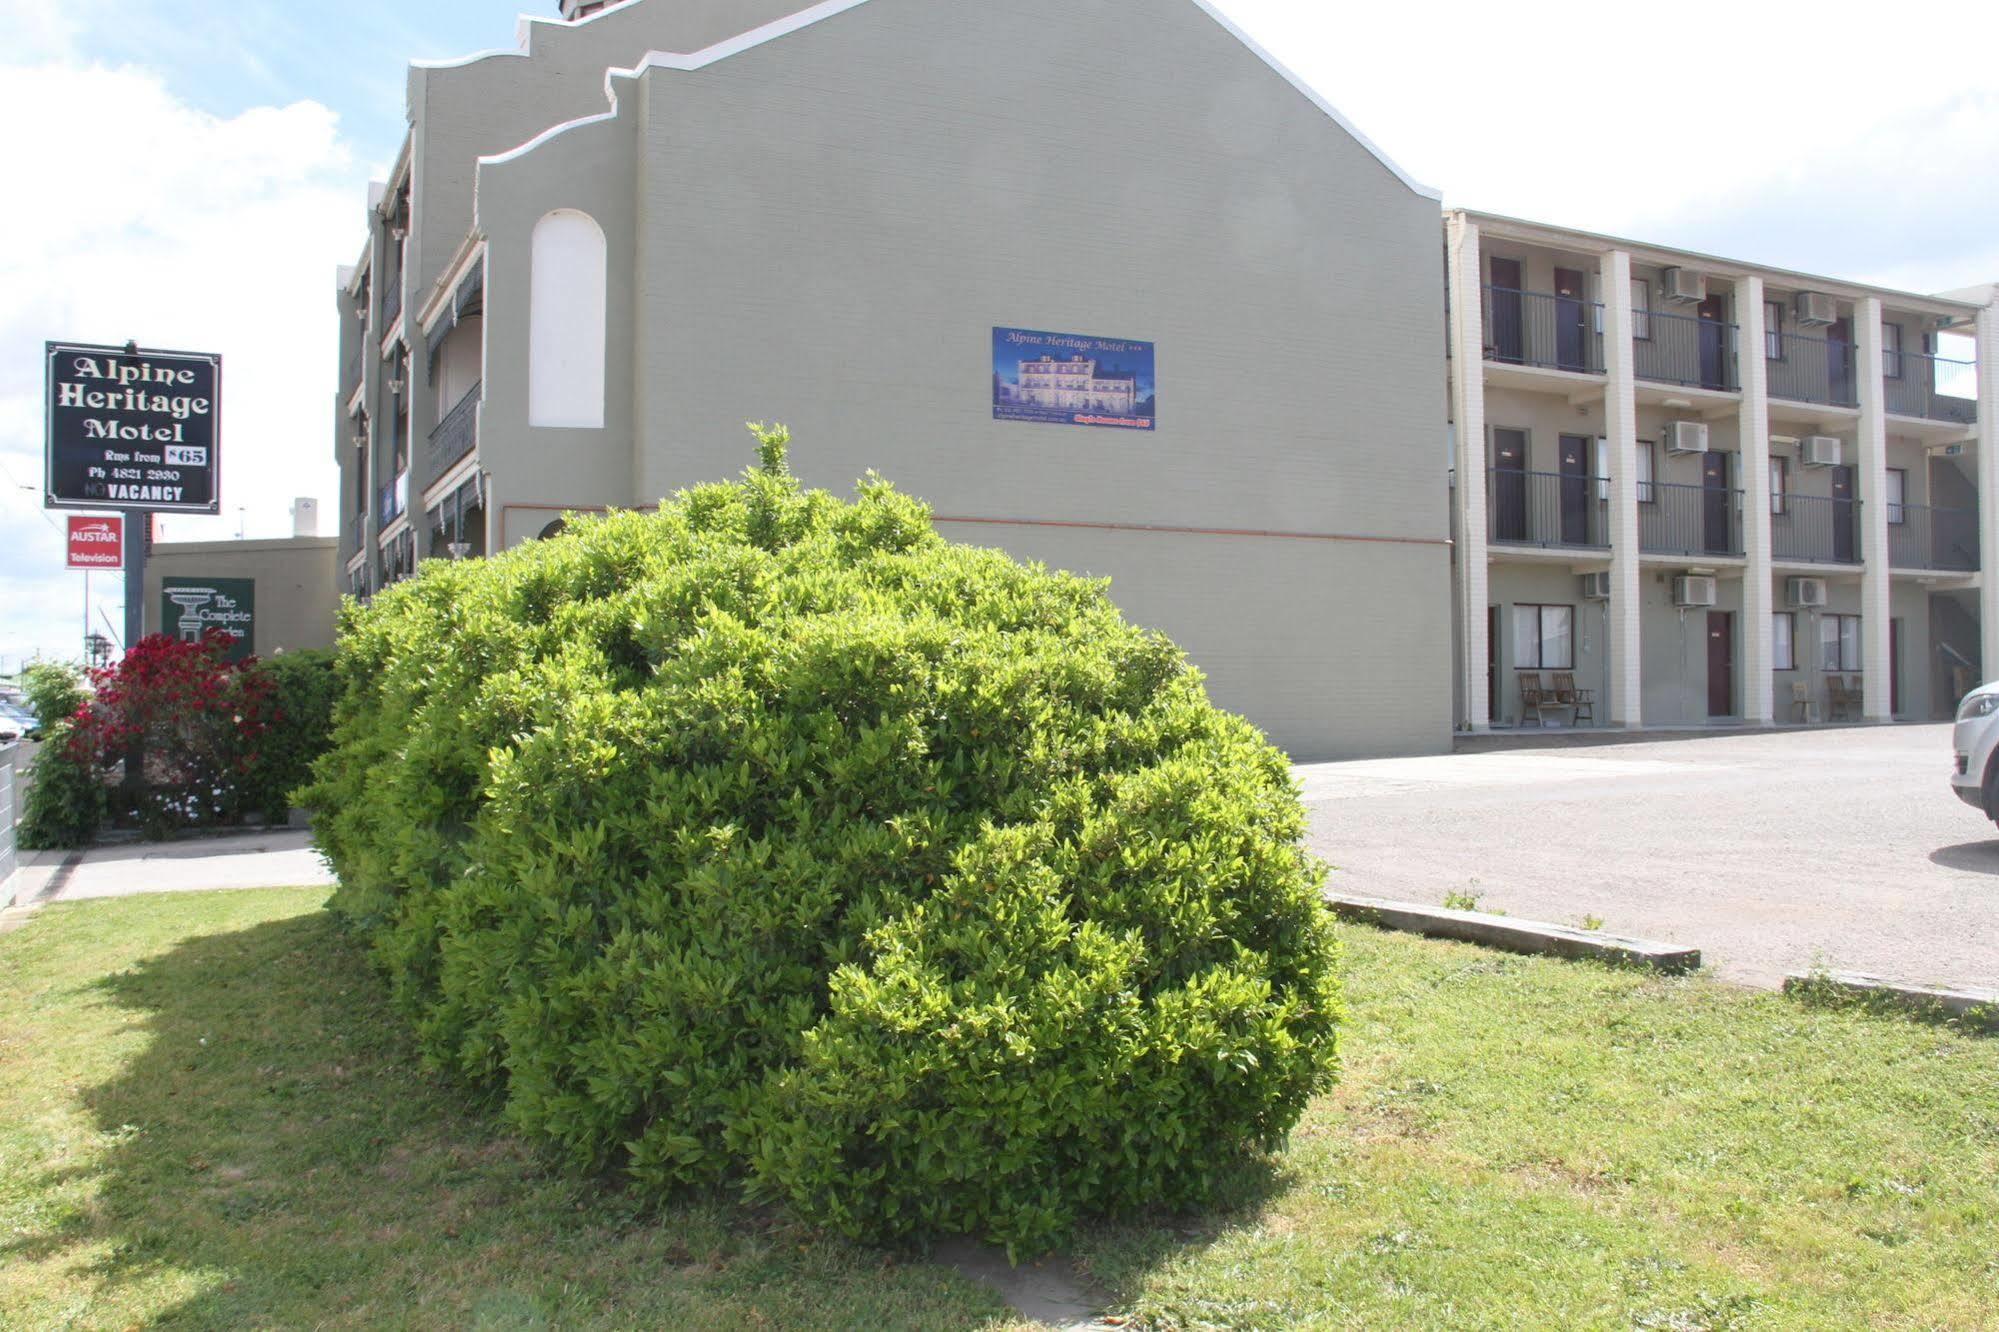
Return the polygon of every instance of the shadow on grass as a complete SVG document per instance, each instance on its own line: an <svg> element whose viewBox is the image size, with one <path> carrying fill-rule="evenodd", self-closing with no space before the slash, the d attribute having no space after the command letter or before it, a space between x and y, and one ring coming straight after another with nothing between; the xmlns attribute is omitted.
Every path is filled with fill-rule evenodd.
<svg viewBox="0 0 1999 1332"><path fill-rule="evenodd" d="M359 948L323 912L191 940L93 987L110 1006L142 1017L146 1043L109 1082L80 1094L102 1144L66 1153L70 1165L27 1182L41 1199L42 1229L0 1242L0 1266L20 1259L70 1269L65 1281L90 1287L93 1322L189 1326L471 1326L494 1328L605 1324L702 1328L981 1328L1004 1322L994 1297L921 1261L833 1241L740 1208L708 1203L651 1208L609 1183L555 1173L468 1097L426 1075Z"/></svg>
<svg viewBox="0 0 1999 1332"><path fill-rule="evenodd" d="M702 1328L987 1328L1007 1322L993 1294L915 1256L838 1242L780 1219L716 1201L652 1207L610 1182L553 1170L467 1094L428 1075L360 948L323 912L184 941L157 957L95 983L94 996L143 1022L144 1045L111 1080L78 1095L98 1138L28 1185L44 1200L42 1229L0 1242L0 1265L17 1259L70 1269L66 1281L92 1288L92 1320L111 1324L533 1327L607 1324ZM1230 1169L1214 1207L1204 1214L1106 1222L1144 1266L1207 1243L1246 1221L1288 1182L1265 1161Z"/></svg>

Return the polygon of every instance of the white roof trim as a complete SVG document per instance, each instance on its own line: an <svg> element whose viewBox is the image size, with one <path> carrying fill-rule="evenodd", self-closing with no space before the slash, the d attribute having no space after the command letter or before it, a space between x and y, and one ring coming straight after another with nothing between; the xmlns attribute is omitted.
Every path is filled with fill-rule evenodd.
<svg viewBox="0 0 1999 1332"><path fill-rule="evenodd" d="M869 0L824 0L817 4L693 53L649 52L633 70L608 70L605 83L615 108L616 99L610 83L618 76L634 77L653 67L692 73L865 4ZM1251 38L1209 0L1192 0L1201 10L1340 127L1413 192L1441 204L1443 193L1414 179L1312 87ZM608 117L592 116L555 127L509 153L479 159L481 163L504 162L524 154L550 138L576 126ZM561 22L535 18L524 20L522 32L524 48L531 24ZM581 21L588 23L625 6L619 3ZM478 55L454 64L482 58Z"/></svg>

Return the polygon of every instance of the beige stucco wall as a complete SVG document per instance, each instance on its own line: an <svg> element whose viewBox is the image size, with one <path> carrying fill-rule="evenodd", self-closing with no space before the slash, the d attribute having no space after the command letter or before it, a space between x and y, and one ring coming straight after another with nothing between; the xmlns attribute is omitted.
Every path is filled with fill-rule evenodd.
<svg viewBox="0 0 1999 1332"><path fill-rule="evenodd" d="M146 557L146 632L160 632L159 614L163 578L217 578L252 579L255 584L254 650L265 657L280 651L333 646L339 598L337 577L338 539L323 538L159 544Z"/></svg>

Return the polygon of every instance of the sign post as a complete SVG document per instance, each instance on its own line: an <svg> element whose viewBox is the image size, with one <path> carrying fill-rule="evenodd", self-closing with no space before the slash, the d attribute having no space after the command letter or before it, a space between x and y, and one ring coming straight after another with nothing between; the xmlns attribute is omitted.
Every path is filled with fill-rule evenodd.
<svg viewBox="0 0 1999 1332"><path fill-rule="evenodd" d="M45 459L45 507L67 509L122 510L126 601L126 648L134 646L145 633L144 566L152 512L219 514L221 357L215 354L141 349L130 341L122 347L52 342L46 345L47 437Z"/></svg>

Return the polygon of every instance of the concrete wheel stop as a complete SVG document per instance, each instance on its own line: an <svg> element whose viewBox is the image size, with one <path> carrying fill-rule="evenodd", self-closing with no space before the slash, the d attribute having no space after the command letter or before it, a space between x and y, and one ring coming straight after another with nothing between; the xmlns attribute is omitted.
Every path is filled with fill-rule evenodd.
<svg viewBox="0 0 1999 1332"><path fill-rule="evenodd" d="M1473 943L1520 953L1592 960L1679 975L1700 969L1702 958L1700 949L1483 913L1361 896L1329 895L1327 901L1342 919L1433 937Z"/></svg>

